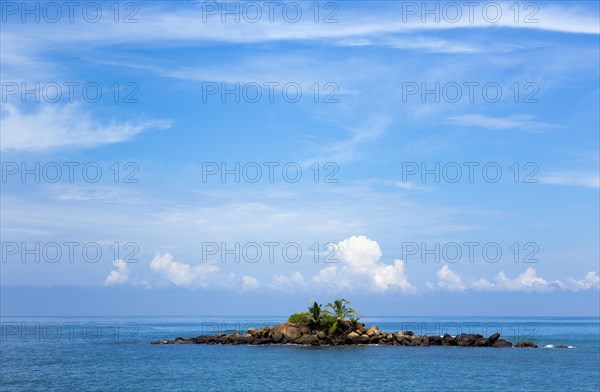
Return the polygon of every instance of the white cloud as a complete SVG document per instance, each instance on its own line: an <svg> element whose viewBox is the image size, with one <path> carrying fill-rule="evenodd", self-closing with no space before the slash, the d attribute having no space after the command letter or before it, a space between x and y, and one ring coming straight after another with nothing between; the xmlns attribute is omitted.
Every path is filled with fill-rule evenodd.
<svg viewBox="0 0 600 392"><path fill-rule="evenodd" d="M306 286L303 274L297 271L295 271L290 274L291 275L275 274L272 281L271 286L275 289L286 291L292 291L301 290L306 288Z"/></svg>
<svg viewBox="0 0 600 392"><path fill-rule="evenodd" d="M177 286L184 287L209 287L209 283L215 276L219 270L217 266L208 264L204 264L195 266L175 261L172 255L168 253L161 255L157 252L150 264L150 268L154 271L162 274L167 279Z"/></svg>
<svg viewBox="0 0 600 392"><path fill-rule="evenodd" d="M438 281L437 286L443 289L451 291L463 291L467 288L463 283L461 277L457 274L452 271L448 266L443 266L436 274Z"/></svg>
<svg viewBox="0 0 600 392"><path fill-rule="evenodd" d="M150 264L150 268L161 275L165 279L179 287L192 288L214 288L239 289L243 291L256 289L260 286L259 282L256 278L246 275L239 276L233 273L223 274L218 266L210 264L202 264L194 266L184 263L176 261L172 255L168 253L162 254L156 253Z"/></svg>
<svg viewBox="0 0 600 392"><path fill-rule="evenodd" d="M467 282L458 274L454 272L447 266L443 266L437 273L438 281L436 285L428 282L427 287L431 289L441 289L449 291L464 291L468 290L485 291L516 292L547 292L556 289L575 291L585 290L600 287L600 279L595 272L588 272L582 280L569 279L567 284L559 280L549 281L537 275L537 271L531 267L527 268L525 272L512 279L507 277L504 271L499 272L495 278L491 281L483 278L475 279Z"/></svg>
<svg viewBox="0 0 600 392"><path fill-rule="evenodd" d="M0 120L0 126L2 130L1 151L40 151L72 147L87 148L128 141L143 132L152 129L166 129L170 127L169 121L156 120L132 123L111 121L110 123L102 124L93 119L90 112L84 110L77 103L61 105L52 104L40 105L40 110L26 113L13 104L7 103L0 106L3 114Z"/></svg>
<svg viewBox="0 0 600 392"><path fill-rule="evenodd" d="M339 260L339 265L327 267L321 270L312 280L318 285L339 290L348 289L364 289L378 291L385 291L393 289L398 289L403 292L408 293L416 292L415 287L409 282L404 273L405 265L401 260L395 260L393 264L386 264L379 261L382 255L379 243L361 235L351 237L338 243L336 247L338 252L332 256Z"/></svg>
<svg viewBox="0 0 600 392"><path fill-rule="evenodd" d="M586 274L584 278L580 280L576 280L571 278L569 280L570 286L569 284L571 290L575 291L591 289L595 288L598 289L600 288L600 278L596 272L591 271Z"/></svg>
<svg viewBox="0 0 600 392"><path fill-rule="evenodd" d="M242 277L242 289L244 290L255 289L259 287L259 284L258 280L250 276L244 275Z"/></svg>
<svg viewBox="0 0 600 392"><path fill-rule="evenodd" d="M268 10L264 8L262 19L254 24L242 19L239 23L233 23L230 15L229 23L223 23L219 11L203 20L203 7L189 3L182 7L167 7L163 4L141 8L135 16L144 23L113 24L110 17L91 25L80 20L75 23L63 25L55 24L36 26L34 37L44 39L40 44L56 43L65 44L75 43L97 45L151 42L155 45L166 42L202 42L250 43L280 41L322 40L327 42L338 39L347 39L353 44L371 36L471 28L497 28L534 29L583 34L599 34L600 30L594 13L583 7L544 4L536 11L532 22L524 23L524 18L532 12L521 10L520 20L515 24L513 10L509 9L511 2L499 2L502 17L496 22L486 21L483 3L476 7L471 18L469 9L462 5L460 20L452 20L444 17L437 21L431 15L422 22L422 11L411 16L402 9L403 3L372 7L368 11L340 7L337 23L314 23L312 17L303 17L296 23L289 23L282 18L281 7L275 10L276 18L269 22ZM20 25L10 24L18 34ZM306 7L302 7L305 15L311 13ZM408 18L404 20L405 12Z"/></svg>
<svg viewBox="0 0 600 392"><path fill-rule="evenodd" d="M479 114L466 114L464 115L450 117L446 120L451 124L461 126L468 126L496 130L522 129L528 131L539 131L551 128L556 128L557 126L552 124L536 121L536 116L524 115L514 115L503 117L496 117Z"/></svg>
<svg viewBox="0 0 600 392"><path fill-rule="evenodd" d="M491 288L500 291L547 291L551 289L551 284L557 282L549 282L542 278L537 276L537 272L534 268L530 267L524 272L513 279L507 278L505 273L503 271L499 272L495 279L495 283L491 284Z"/></svg>
<svg viewBox="0 0 600 392"><path fill-rule="evenodd" d="M577 186L595 189L600 189L600 176L596 173L559 172L558 172L542 176L539 179L540 183L551 185L558 185Z"/></svg>
<svg viewBox="0 0 600 392"><path fill-rule="evenodd" d="M127 283L129 280L129 271L128 266L122 259L118 259L113 262L115 265L116 269L111 271L107 277L104 283L105 286L116 285L121 285Z"/></svg>

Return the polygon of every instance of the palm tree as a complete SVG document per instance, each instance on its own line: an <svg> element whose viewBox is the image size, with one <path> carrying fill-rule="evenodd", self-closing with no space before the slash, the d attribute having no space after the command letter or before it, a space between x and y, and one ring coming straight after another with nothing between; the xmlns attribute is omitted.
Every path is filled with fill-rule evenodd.
<svg viewBox="0 0 600 392"><path fill-rule="evenodd" d="M340 322L349 318L355 318L356 314L355 310L346 306L350 304L350 301L343 299L338 299L331 303L327 304L327 308L331 308L333 312L334 316L336 316L336 320L331 327L329 333L332 334L338 329Z"/></svg>
<svg viewBox="0 0 600 392"><path fill-rule="evenodd" d="M329 313L328 311L322 309L322 305L319 304L315 301L313 301L313 305L308 308L308 313L310 316L310 320L309 318L310 323L317 326L318 327L323 319L330 314Z"/></svg>

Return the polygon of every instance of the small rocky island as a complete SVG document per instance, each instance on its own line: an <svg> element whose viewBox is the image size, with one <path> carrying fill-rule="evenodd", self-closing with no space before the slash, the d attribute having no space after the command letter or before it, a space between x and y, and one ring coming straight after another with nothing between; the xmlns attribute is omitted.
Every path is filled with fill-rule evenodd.
<svg viewBox="0 0 600 392"><path fill-rule="evenodd" d="M307 312L296 313L290 316L287 322L277 325L272 328L265 326L261 328L251 328L244 334L237 332L230 335L223 333L212 335L203 335L185 339L179 336L173 340L160 340L151 342L151 344L215 344L238 345L279 345L288 344L313 346L368 345L415 346L443 346L508 348L512 347L529 348L537 348L536 344L529 342L520 342L515 344L500 338L500 333L495 333L488 337L477 334L461 334L454 337L447 334L440 336L415 335L412 331L396 332L392 333L380 331L377 326L366 327L359 319L354 309L348 307L349 301L341 299L328 304L324 310L321 304L314 302Z"/></svg>

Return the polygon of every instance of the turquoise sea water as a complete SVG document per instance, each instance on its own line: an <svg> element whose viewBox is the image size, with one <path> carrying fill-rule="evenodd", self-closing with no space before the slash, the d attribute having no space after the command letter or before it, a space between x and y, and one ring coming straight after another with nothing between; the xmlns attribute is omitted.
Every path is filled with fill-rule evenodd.
<svg viewBox="0 0 600 392"><path fill-rule="evenodd" d="M284 321L284 317L136 317L130 318L92 317L88 318L48 317L44 318L2 317L0 386L2 391L43 390L125 390L140 391L163 390L213 391L318 390L437 391L472 390L495 391L600 391L600 326L598 318L489 318L375 317L362 320L368 325L376 324L384 331L412 330L416 333L435 334L480 333L488 335L498 331L509 341L535 341L539 346L568 345L572 349L514 349L439 347L398 347L376 346L336 347L183 345L149 345L152 340L194 336L224 331L243 330L253 326L272 325Z"/></svg>

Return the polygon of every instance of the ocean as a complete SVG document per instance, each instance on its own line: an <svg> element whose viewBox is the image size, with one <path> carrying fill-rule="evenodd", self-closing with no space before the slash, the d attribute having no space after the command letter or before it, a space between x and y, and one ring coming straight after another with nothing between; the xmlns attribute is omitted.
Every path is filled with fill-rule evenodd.
<svg viewBox="0 0 600 392"><path fill-rule="evenodd" d="M149 341L234 331L265 325L271 326L285 321L285 317L2 317L0 387L2 391L44 390L95 391L127 390L132 391L172 390L193 391L297 391L301 390L354 391L596 391L600 390L600 326L598 318L549 317L539 318L497 317L368 317L361 319L367 326L375 324L385 331L411 330L420 334L499 333L508 341L532 341L539 345L538 349L509 349L441 347L352 346L338 347L185 345L150 345ZM570 349L554 349L559 345L567 345Z"/></svg>

